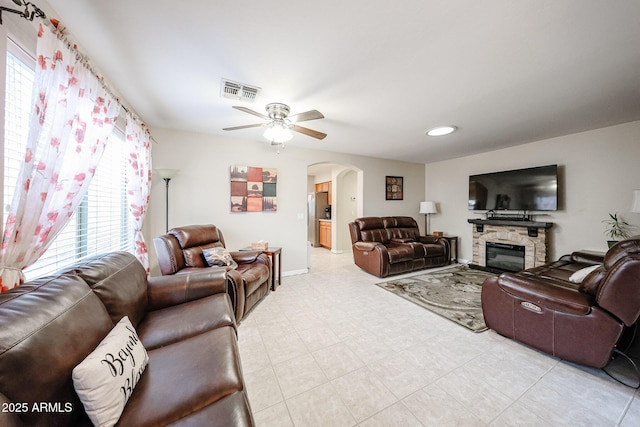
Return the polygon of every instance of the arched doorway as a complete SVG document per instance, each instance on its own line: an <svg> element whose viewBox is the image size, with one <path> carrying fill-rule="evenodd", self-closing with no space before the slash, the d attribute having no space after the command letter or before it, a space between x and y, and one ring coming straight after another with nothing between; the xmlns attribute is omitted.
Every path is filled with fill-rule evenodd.
<svg viewBox="0 0 640 427"><path fill-rule="evenodd" d="M314 192L316 183L331 181L332 202L331 207L331 252L338 253L351 250L351 242L347 224L363 214L363 171L355 166L331 162L322 162L309 165L307 169L308 173L308 192Z"/></svg>

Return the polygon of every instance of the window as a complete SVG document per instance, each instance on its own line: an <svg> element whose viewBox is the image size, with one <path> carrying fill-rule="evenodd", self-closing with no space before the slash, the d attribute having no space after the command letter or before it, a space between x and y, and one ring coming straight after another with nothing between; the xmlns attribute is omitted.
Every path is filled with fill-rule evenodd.
<svg viewBox="0 0 640 427"><path fill-rule="evenodd" d="M127 161L124 139L124 131L116 128L111 136L86 195L80 206L67 225L59 234L41 258L24 272L28 280L51 273L80 259L97 254L117 250L133 251L133 230L127 206L125 181ZM27 55L15 43L10 42L7 54L4 151L3 226L5 222L12 200L20 166L24 157L28 128L35 60Z"/></svg>

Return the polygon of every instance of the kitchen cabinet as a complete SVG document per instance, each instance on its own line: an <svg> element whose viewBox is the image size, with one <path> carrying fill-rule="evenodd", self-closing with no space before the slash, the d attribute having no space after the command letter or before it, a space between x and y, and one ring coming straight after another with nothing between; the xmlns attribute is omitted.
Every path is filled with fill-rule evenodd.
<svg viewBox="0 0 640 427"><path fill-rule="evenodd" d="M326 181L328 182L324 182L315 184L316 186L316 192L327 192L328 194L328 203L332 205L332 182L330 181Z"/></svg>
<svg viewBox="0 0 640 427"><path fill-rule="evenodd" d="M321 246L331 250L331 238L332 226L331 221L327 220L319 220L319 242Z"/></svg>

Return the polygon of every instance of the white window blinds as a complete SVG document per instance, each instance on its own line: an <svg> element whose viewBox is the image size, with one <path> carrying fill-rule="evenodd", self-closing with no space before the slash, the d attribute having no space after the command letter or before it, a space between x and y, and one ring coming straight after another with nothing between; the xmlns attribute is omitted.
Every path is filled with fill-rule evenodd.
<svg viewBox="0 0 640 427"><path fill-rule="evenodd" d="M86 196L66 227L60 233L41 258L24 272L28 280L51 273L86 257L102 253L118 250L133 251L133 231L127 206L125 182L128 152L125 148L123 129L116 129L110 137ZM10 41L7 55L4 151L3 225L6 221L6 217L12 200L20 166L24 157L28 130L35 62L16 45Z"/></svg>

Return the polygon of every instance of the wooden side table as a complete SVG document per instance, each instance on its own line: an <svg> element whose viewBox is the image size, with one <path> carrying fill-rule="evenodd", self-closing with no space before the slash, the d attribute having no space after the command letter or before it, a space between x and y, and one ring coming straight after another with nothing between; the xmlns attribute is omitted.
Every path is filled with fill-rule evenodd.
<svg viewBox="0 0 640 427"><path fill-rule="evenodd" d="M265 254L270 258L272 266L271 288L274 292L281 283L281 247L269 247L264 250L257 250ZM239 249L241 251L257 251L250 246Z"/></svg>

